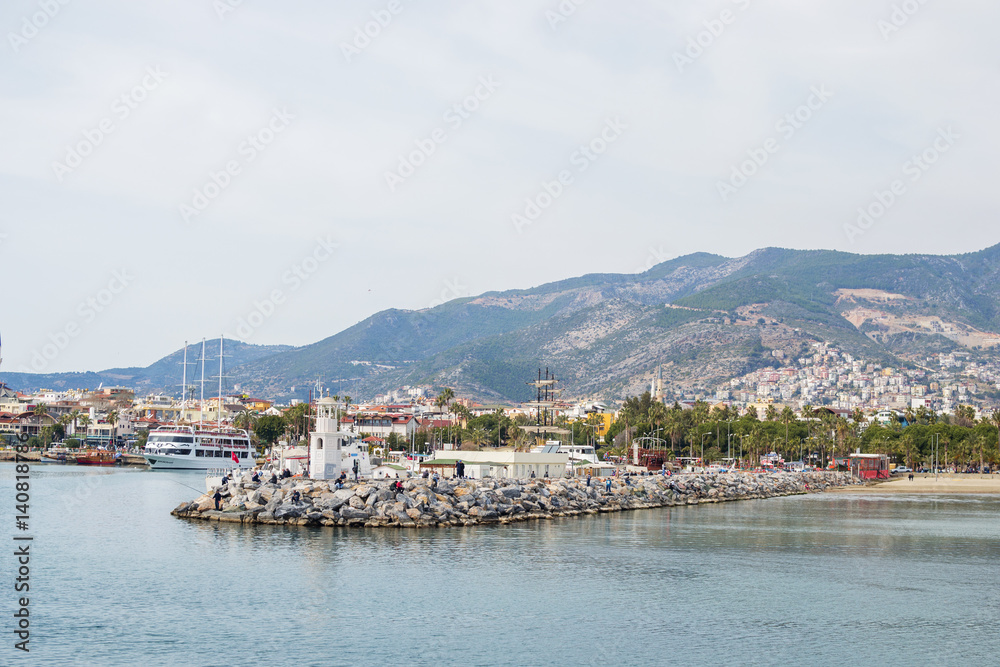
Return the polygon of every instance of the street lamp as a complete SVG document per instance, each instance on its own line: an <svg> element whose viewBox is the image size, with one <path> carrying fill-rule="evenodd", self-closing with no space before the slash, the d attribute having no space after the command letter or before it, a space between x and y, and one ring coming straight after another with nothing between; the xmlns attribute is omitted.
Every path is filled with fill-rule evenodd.
<svg viewBox="0 0 1000 667"><path fill-rule="evenodd" d="M701 464L704 469L704 440L706 436L716 435L713 431L708 433L702 434L701 445Z"/></svg>

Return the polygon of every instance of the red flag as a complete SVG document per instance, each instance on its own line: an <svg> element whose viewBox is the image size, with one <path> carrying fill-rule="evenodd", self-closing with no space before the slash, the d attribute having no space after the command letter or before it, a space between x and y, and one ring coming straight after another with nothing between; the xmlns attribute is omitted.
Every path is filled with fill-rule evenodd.
<svg viewBox="0 0 1000 667"><path fill-rule="evenodd" d="M238 464L239 460L238 453L234 451L233 453L232 451L232 457L231 457L234 462Z"/></svg>

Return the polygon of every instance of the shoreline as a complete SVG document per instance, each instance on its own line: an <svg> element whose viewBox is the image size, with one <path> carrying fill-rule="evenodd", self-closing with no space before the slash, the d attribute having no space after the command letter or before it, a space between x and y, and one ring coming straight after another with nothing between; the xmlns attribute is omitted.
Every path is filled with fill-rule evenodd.
<svg viewBox="0 0 1000 667"><path fill-rule="evenodd" d="M1000 494L1000 475L947 473L939 475L936 481L933 473L915 473L912 482L905 475L875 484L836 489L837 492L892 494L923 494L946 495L975 494Z"/></svg>
<svg viewBox="0 0 1000 667"><path fill-rule="evenodd" d="M499 524L579 515L799 495L860 483L845 472L746 474L742 473L638 476L629 478L594 479L589 487L582 478L541 480L483 479L441 479L434 488L423 478L405 480L401 494L389 488L394 481L361 481L336 489L330 481L287 479L275 484L250 482L249 473L220 489L222 508L216 511L212 493L206 493L192 502L182 503L170 513L181 519L253 524L421 528ZM291 500L297 490L298 501Z"/></svg>

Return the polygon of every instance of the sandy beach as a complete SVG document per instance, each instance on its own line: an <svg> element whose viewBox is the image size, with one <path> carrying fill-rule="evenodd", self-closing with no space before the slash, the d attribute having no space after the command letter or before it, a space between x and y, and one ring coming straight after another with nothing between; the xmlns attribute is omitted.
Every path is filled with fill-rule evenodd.
<svg viewBox="0 0 1000 667"><path fill-rule="evenodd" d="M1000 494L1000 475L956 474L939 474L936 481L933 474L916 473L912 481L908 480L906 475L902 475L888 481L866 486L855 486L835 489L839 492L858 493L910 493L933 494Z"/></svg>

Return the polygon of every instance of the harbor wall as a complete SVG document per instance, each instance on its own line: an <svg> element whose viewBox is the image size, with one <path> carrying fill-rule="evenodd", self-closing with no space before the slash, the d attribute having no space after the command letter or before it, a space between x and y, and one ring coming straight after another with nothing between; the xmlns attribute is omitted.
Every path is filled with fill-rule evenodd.
<svg viewBox="0 0 1000 667"><path fill-rule="evenodd" d="M814 472L806 473L747 473L633 476L629 478L611 478L610 489L606 480L595 478L588 487L585 479L515 480L502 479L460 480L407 479L400 494L389 488L396 480L350 482L338 490L331 481L287 479L276 484L251 482L249 472L220 489L223 507L215 511L214 490L175 508L170 514L185 519L267 524L387 527L439 527L502 523L598 513L776 497L816 492L861 483L846 472ZM291 500L295 491L299 492L299 502Z"/></svg>

